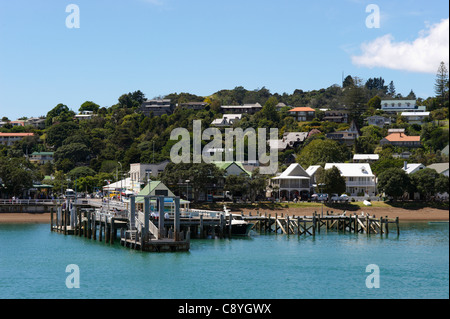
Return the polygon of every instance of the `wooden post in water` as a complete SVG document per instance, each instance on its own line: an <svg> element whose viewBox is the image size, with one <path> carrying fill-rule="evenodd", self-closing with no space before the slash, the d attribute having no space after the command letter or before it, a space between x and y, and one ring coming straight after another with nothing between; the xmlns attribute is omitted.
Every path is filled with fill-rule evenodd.
<svg viewBox="0 0 450 319"><path fill-rule="evenodd" d="M232 236L232 215L230 211L229 218L229 238L233 237Z"/></svg>
<svg viewBox="0 0 450 319"><path fill-rule="evenodd" d="M224 237L224 226L225 228L224 215L222 214L220 214L220 225L219 232L219 236L222 240Z"/></svg>
<svg viewBox="0 0 450 319"><path fill-rule="evenodd" d="M203 218L203 214L201 214L200 217L200 238L203 239L204 237L204 229Z"/></svg>
<svg viewBox="0 0 450 319"><path fill-rule="evenodd" d="M157 199L158 204L159 202L159 231L160 233L159 238L164 238L165 234L165 230L164 211L164 196L160 196Z"/></svg>
<svg viewBox="0 0 450 319"><path fill-rule="evenodd" d="M385 216L385 230L386 234L389 234L389 221L388 216Z"/></svg>
<svg viewBox="0 0 450 319"><path fill-rule="evenodd" d="M395 220L397 229L397 234L399 237L400 233L399 222L399 217L396 217L396 222Z"/></svg>
<svg viewBox="0 0 450 319"><path fill-rule="evenodd" d="M53 207L51 207L51 231L53 231L53 217L54 219L53 214L54 214Z"/></svg>
<svg viewBox="0 0 450 319"><path fill-rule="evenodd" d="M114 227L115 222L115 218L111 218L110 231L110 244L114 244L115 234L114 236L115 232L115 225Z"/></svg>
<svg viewBox="0 0 450 319"><path fill-rule="evenodd" d="M149 236L149 227L150 209L150 198L146 197L144 199L144 228L142 232L145 240L148 240Z"/></svg>
<svg viewBox="0 0 450 319"><path fill-rule="evenodd" d="M174 237L175 241L179 241L183 239L180 238L180 197L176 197L175 200L175 207L174 226Z"/></svg>

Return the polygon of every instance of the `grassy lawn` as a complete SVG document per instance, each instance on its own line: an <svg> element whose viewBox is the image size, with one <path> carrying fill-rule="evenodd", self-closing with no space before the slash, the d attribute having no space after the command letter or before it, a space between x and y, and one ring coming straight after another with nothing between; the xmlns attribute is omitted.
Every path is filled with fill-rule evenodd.
<svg viewBox="0 0 450 319"><path fill-rule="evenodd" d="M230 203L226 202L225 204L230 210L251 209L262 209L273 210L291 208L314 208L321 209L322 203L318 202L281 203L263 202L251 204L251 203L243 204L245 203ZM370 207L389 208L394 207L399 208L412 209L410 210L425 208L449 209L449 203L424 202L420 202L410 201L406 202L376 201L372 201L372 206ZM323 208L331 209L349 210L350 211L368 207L361 202L350 202L346 203L324 203ZM215 203L194 203L189 207L193 208L209 210L222 210L224 205L220 202Z"/></svg>

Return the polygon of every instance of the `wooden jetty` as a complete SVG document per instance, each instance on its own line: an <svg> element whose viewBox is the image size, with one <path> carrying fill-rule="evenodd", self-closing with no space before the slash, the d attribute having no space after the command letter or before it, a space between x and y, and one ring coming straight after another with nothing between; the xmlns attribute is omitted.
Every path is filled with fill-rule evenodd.
<svg viewBox="0 0 450 319"><path fill-rule="evenodd" d="M174 204L174 211L170 213L164 211L165 196L141 196L137 195L130 197L129 209L114 211L95 209L88 202L74 203L66 202L56 208L56 212L51 208L51 231L88 238L111 244L119 241L121 245L132 249L151 252L189 251L191 238L232 238L231 223L234 214L225 215L224 212L213 212L194 210L182 213L180 209L180 197L172 197ZM283 216L283 214L273 214L261 213L245 215L241 212L241 218L253 225L251 230L261 233L270 233L290 235L305 235L315 236L323 231L335 231L369 235L373 234L388 235L390 231L390 224L395 225L394 233L400 235L399 218L378 217L365 214L328 212L320 214L315 212L310 216ZM136 210L136 201L138 197L143 197L143 211ZM117 235L120 230L120 241Z"/></svg>
<svg viewBox="0 0 450 319"><path fill-rule="evenodd" d="M173 251L188 251L190 248L190 234L180 231L179 214L179 197L175 199L176 210L175 213L175 224L170 228L164 222L164 205L158 203L164 203L164 197L144 196L144 212L135 211L135 197L131 197L130 203L131 207L130 211L120 211L114 212L97 210L92 208L89 204L78 204L67 201L56 209L56 213L51 209L51 231L62 233L66 235L74 235L113 244L117 241L117 232L120 231L120 244L126 247L137 250L154 252ZM159 218L159 228L154 225L149 215L151 198L156 198L156 203L160 208L159 213L163 218Z"/></svg>
<svg viewBox="0 0 450 319"><path fill-rule="evenodd" d="M262 233L270 232L277 233L282 233L288 235L294 234L301 235L309 235L314 236L323 229L330 231L334 230L339 232L364 233L368 235L373 234L389 234L389 225L394 223L396 235L400 235L399 218L392 219L386 216L377 218L375 215L363 214L359 215L355 213L351 214L344 212L341 214L327 211L326 213L319 214L315 212L310 216L286 216L275 214L275 216L266 213L262 214L258 212L256 216L249 215L247 216L242 215L242 219L254 222L253 230Z"/></svg>

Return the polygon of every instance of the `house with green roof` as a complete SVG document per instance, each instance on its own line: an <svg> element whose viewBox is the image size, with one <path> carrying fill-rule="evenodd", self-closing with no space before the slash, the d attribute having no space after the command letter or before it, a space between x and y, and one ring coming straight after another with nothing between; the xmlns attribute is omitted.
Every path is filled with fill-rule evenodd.
<svg viewBox="0 0 450 319"><path fill-rule="evenodd" d="M239 175L243 173L247 174L249 176L253 175L252 174L252 173L245 169L241 162L237 162L233 161L234 162L214 162L215 165L220 169L226 170L225 171L225 176L232 175Z"/></svg>
<svg viewBox="0 0 450 319"><path fill-rule="evenodd" d="M173 197L176 197L171 190L163 183L160 181L151 181L140 191L136 200L137 210L143 210L144 201L144 197L138 197L141 196L166 196L164 202L165 207L169 207L173 208L175 203L174 204ZM184 200L180 200L180 205L185 206L191 202ZM151 199L151 206L156 205L156 199Z"/></svg>
<svg viewBox="0 0 450 319"><path fill-rule="evenodd" d="M33 152L30 156L29 160L31 161L29 162L40 164L44 164L48 162L53 162L53 160L54 152Z"/></svg>

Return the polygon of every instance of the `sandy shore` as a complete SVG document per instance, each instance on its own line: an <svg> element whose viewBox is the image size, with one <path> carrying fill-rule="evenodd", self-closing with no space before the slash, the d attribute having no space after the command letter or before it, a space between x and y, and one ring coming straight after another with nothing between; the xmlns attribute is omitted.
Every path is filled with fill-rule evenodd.
<svg viewBox="0 0 450 319"><path fill-rule="evenodd" d="M382 216L387 216L390 218L394 218L399 217L400 222L407 221L449 221L449 211L444 209L426 208L416 209L414 210L390 207L389 208L371 207L366 207L357 211L352 211L348 213L356 213L360 214L362 212L379 217ZM0 223L50 223L50 213L37 214L15 213L0 213ZM284 215L295 216L311 215L315 210L320 213L322 208L309 208L294 208L275 210L261 210L260 212L274 215L275 213L279 214L283 213ZM252 212L252 214L256 214L256 210L243 209L244 213ZM341 213L344 211L335 210L334 213Z"/></svg>

